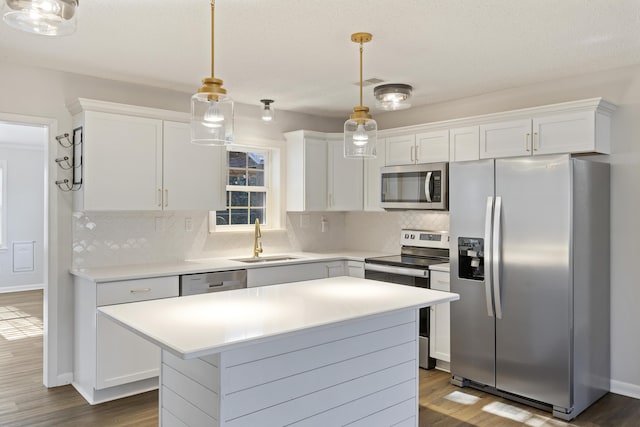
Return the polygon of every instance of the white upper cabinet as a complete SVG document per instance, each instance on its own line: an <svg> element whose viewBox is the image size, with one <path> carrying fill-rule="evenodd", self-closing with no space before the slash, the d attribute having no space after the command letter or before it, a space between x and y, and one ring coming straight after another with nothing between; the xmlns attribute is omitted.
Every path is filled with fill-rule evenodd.
<svg viewBox="0 0 640 427"><path fill-rule="evenodd" d="M286 133L287 145L286 149L287 157L287 211L344 211L363 210L363 159L344 159L343 139L337 139L335 135L300 130Z"/></svg>
<svg viewBox="0 0 640 427"><path fill-rule="evenodd" d="M475 160L479 160L479 126L466 126L468 127L454 128L449 130L449 150L450 148L449 159L451 162Z"/></svg>
<svg viewBox="0 0 640 427"><path fill-rule="evenodd" d="M359 211L363 209L363 159L344 158L344 143L343 139L330 139L327 141L328 157L327 180L328 197L327 206L328 210L339 211Z"/></svg>
<svg viewBox="0 0 640 427"><path fill-rule="evenodd" d="M523 120L515 120L488 124L480 126L480 158L508 157L530 155L532 138L531 119L525 119Z"/></svg>
<svg viewBox="0 0 640 427"><path fill-rule="evenodd" d="M83 196L83 200L76 206L76 210L94 210L98 211L117 210L162 210L162 157L163 125L161 120L98 112L88 111L84 113L83 128L83 183L79 196Z"/></svg>
<svg viewBox="0 0 640 427"><path fill-rule="evenodd" d="M391 136L386 138L386 165L389 166L396 165L415 164L415 135L411 134L412 135Z"/></svg>
<svg viewBox="0 0 640 427"><path fill-rule="evenodd" d="M198 145L190 143L190 126L185 123L164 121L163 160L163 210L214 210L222 208L226 205L226 147L215 147Z"/></svg>
<svg viewBox="0 0 640 427"><path fill-rule="evenodd" d="M416 163L425 163L448 162L450 154L449 151L449 129L442 130L420 133L415 135L416 151Z"/></svg>
<svg viewBox="0 0 640 427"><path fill-rule="evenodd" d="M368 159L364 160L364 211L385 211L380 207L381 197L381 176L380 169L385 166L386 150L385 138L378 138L376 150L377 152L377 157L373 159Z"/></svg>
<svg viewBox="0 0 640 427"><path fill-rule="evenodd" d="M226 151L222 148L198 146L190 143L189 126L185 123L159 119L163 114L181 118L186 114L160 110L87 100L81 100L69 109L75 113L74 126L83 128L82 161L83 182L80 191L74 192L74 209L89 211L107 211L124 210L141 211L164 210L213 210L225 208Z"/></svg>

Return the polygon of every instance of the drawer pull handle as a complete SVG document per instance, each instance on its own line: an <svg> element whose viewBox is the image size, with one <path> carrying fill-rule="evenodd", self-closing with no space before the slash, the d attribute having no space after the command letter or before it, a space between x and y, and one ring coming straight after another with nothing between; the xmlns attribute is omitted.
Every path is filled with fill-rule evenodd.
<svg viewBox="0 0 640 427"><path fill-rule="evenodd" d="M436 281L440 284L450 284L450 282L448 281L438 280Z"/></svg>
<svg viewBox="0 0 640 427"><path fill-rule="evenodd" d="M143 293L150 292L151 290L151 288L143 288L139 289L132 289L131 288L130 293L134 294L137 293Z"/></svg>

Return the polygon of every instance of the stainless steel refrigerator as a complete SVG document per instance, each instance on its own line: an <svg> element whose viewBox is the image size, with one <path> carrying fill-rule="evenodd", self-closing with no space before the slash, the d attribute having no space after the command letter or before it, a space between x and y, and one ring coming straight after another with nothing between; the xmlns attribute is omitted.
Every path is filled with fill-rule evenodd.
<svg viewBox="0 0 640 427"><path fill-rule="evenodd" d="M609 216L609 165L561 155L538 157L494 159L450 164L450 231L451 291L460 294L460 300L451 304L451 365L452 383L461 386L468 385L536 406L551 409L554 416L567 420L572 419L609 390L610 375Z"/></svg>

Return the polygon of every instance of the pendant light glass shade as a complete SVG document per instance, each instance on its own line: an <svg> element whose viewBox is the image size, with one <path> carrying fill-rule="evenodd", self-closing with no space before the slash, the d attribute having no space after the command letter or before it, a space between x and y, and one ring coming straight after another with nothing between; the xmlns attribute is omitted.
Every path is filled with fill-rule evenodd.
<svg viewBox="0 0 640 427"><path fill-rule="evenodd" d="M344 158L376 158L377 129L377 124L369 113L369 108L362 105L362 62L363 44L371 40L373 35L367 33L356 33L351 35L351 40L360 44L360 106L354 107L354 111L344 125Z"/></svg>
<svg viewBox="0 0 640 427"><path fill-rule="evenodd" d="M200 145L208 145L219 146L231 143L233 132L234 104L232 100L227 96L223 94L214 95L206 92L200 92L193 95L191 99L191 142Z"/></svg>
<svg viewBox="0 0 640 427"><path fill-rule="evenodd" d="M211 77L202 79L203 86L191 98L191 142L200 145L220 146L232 143L233 134L234 106L233 100L228 96L226 90L222 88L223 81L214 77L214 37L215 5L214 0L211 0Z"/></svg>
<svg viewBox="0 0 640 427"><path fill-rule="evenodd" d="M14 28L34 34L52 36L59 36L72 34L76 29L76 19L78 4L78 0L5 0L6 6L3 14L3 18L6 23Z"/></svg>

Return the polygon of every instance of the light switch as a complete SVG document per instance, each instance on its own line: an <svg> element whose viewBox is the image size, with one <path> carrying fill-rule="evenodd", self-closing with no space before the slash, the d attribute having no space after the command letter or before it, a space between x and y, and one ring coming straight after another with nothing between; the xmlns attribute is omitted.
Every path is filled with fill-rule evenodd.
<svg viewBox="0 0 640 427"><path fill-rule="evenodd" d="M185 231L187 232L191 232L193 229L192 218L190 217L186 217L185 220Z"/></svg>

